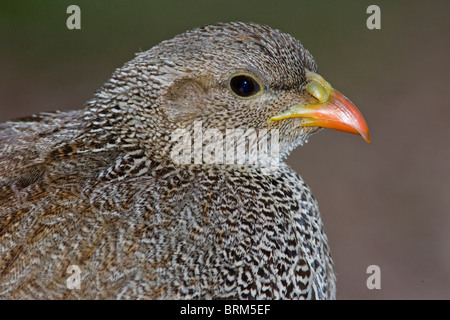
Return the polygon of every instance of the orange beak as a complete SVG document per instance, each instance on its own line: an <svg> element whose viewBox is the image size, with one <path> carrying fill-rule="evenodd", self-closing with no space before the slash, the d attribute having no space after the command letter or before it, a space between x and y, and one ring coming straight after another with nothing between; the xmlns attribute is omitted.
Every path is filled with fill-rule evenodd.
<svg viewBox="0 0 450 320"><path fill-rule="evenodd" d="M317 99L319 103L307 105L295 104L290 107L285 111L269 119L270 122L291 118L296 118L300 117L304 120L300 126L310 126L328 128L360 135L370 144L370 139L368 127L362 115L355 105L337 90L333 89L329 83L324 80L321 76L308 71L307 76L308 82L306 89L311 95Z"/></svg>

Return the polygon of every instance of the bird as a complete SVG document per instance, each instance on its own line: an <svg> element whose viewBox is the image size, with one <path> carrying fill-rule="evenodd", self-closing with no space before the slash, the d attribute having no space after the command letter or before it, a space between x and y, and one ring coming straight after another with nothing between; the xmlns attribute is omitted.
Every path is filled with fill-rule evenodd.
<svg viewBox="0 0 450 320"><path fill-rule="evenodd" d="M297 147L307 142L311 135L325 128L356 134L370 141L367 124L357 107L317 73L317 65L311 54L291 35L262 24L238 22L225 22L198 27L155 45L115 70L112 75L80 110L45 112L0 123L0 299L289 299L336 299L336 278L333 261L316 200L301 177L284 160ZM265 140L268 147L256 148L259 161L246 151Z"/></svg>

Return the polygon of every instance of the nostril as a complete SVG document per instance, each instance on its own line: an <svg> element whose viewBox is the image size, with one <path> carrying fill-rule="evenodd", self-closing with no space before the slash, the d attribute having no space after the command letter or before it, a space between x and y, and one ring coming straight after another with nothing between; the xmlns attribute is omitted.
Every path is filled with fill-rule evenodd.
<svg viewBox="0 0 450 320"><path fill-rule="evenodd" d="M314 81L310 81L306 86L306 91L319 101L319 103L325 103L329 98L329 93L320 83L313 80Z"/></svg>
<svg viewBox="0 0 450 320"><path fill-rule="evenodd" d="M306 75L307 80L309 81L306 87L307 92L317 99L320 103L324 103L328 101L331 93L332 89L331 85L322 77L319 75L313 72L307 72Z"/></svg>

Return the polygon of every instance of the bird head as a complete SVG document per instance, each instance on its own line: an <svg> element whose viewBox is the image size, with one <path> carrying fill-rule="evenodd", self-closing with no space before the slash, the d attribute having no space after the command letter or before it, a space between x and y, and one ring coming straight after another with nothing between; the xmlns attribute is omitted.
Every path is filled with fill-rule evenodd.
<svg viewBox="0 0 450 320"><path fill-rule="evenodd" d="M309 136L321 128L329 128L361 135L369 143L368 128L361 114L355 106L317 73L317 66L311 54L295 39L289 35L263 25L243 23L222 23L195 29L163 42L149 50L141 53L117 71L98 93L91 106L97 111L108 108L108 114L121 114L109 125L127 136L132 135L151 157L165 157L173 146L173 132L182 129L192 134L196 123L201 123L202 130L216 130L224 134L227 129L239 129L271 132L277 129L281 155L285 158L297 145L305 143ZM121 122L119 130L116 122Z"/></svg>

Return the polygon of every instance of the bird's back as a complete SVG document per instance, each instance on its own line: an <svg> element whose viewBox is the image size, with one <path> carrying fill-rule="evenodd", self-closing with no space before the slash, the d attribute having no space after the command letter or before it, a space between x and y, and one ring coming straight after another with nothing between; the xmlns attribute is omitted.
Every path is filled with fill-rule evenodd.
<svg viewBox="0 0 450 320"><path fill-rule="evenodd" d="M62 298L61 291L56 289L58 278L65 277L65 265L71 239L80 235L78 222L84 219L79 217L82 212L91 212L88 204L82 194L85 186L95 175L98 166L106 160L99 157L78 157L71 154L70 149L83 127L79 119L81 111L68 112L45 113L1 124L0 129L0 298Z"/></svg>

